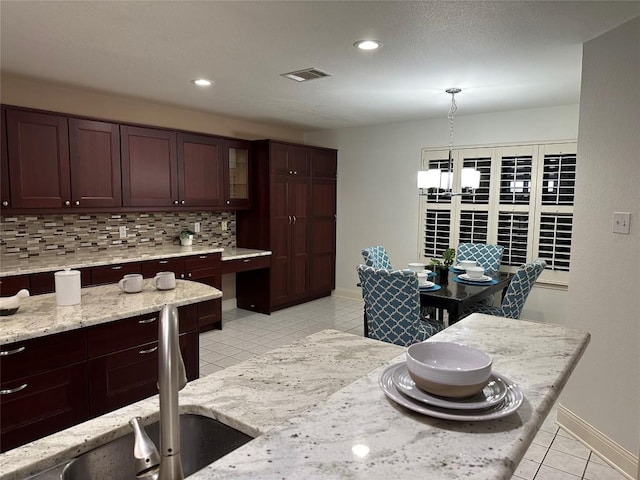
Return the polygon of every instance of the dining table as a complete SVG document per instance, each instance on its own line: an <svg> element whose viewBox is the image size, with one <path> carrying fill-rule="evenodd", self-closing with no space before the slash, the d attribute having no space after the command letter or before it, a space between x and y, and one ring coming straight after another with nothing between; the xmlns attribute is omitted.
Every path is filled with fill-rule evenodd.
<svg viewBox="0 0 640 480"><path fill-rule="evenodd" d="M420 288L421 306L436 308L441 314L446 309L448 316L448 324L451 325L459 321L465 308L499 292L505 292L513 274L508 272L499 272L487 275L493 280L485 284L479 283L469 283L461 281L456 277L466 272L449 268L445 280L438 276L428 279L441 287L436 290Z"/></svg>

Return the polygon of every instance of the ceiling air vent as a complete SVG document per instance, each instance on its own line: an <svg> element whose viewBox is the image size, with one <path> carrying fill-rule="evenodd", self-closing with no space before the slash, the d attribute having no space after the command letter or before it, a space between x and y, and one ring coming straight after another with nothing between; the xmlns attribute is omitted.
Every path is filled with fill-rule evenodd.
<svg viewBox="0 0 640 480"><path fill-rule="evenodd" d="M298 82L302 82L325 77L331 76L331 74L322 71L313 67L304 69L292 72L286 73L280 75L290 79Z"/></svg>

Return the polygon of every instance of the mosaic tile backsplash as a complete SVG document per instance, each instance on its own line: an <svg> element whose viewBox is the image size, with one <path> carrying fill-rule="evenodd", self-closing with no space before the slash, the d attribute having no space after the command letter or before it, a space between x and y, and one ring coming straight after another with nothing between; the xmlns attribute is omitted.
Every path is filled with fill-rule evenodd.
<svg viewBox="0 0 640 480"><path fill-rule="evenodd" d="M195 245L230 247L236 247L236 231L235 212L156 212L152 213L70 215L25 215L0 218L0 256L23 258L45 255L64 255L70 253L97 252L116 249L149 248L160 245L180 244L177 236L180 230L187 228L193 231L195 222L200 222L200 232L196 234L193 241ZM127 227L127 237L120 240L119 229L122 225ZM222 223L227 221L227 231L222 230Z"/></svg>

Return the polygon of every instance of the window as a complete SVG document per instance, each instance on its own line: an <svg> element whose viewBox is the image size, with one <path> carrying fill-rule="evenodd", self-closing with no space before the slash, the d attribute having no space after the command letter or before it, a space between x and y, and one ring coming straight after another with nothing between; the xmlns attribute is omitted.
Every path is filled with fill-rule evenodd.
<svg viewBox="0 0 640 480"><path fill-rule="evenodd" d="M535 144L457 149L452 154L453 191L460 191L460 172L462 167L473 167L481 172L480 187L473 192L452 197L442 195L443 190L421 197L421 233L424 243L421 253L423 260L440 257L447 247L469 242L498 244L504 247L502 262L503 269L513 271L522 264L539 257L547 260L547 267L540 280L544 282L567 284L570 266L576 167L576 143L556 143L541 145ZM443 150L422 149L422 167L448 169L448 152Z"/></svg>

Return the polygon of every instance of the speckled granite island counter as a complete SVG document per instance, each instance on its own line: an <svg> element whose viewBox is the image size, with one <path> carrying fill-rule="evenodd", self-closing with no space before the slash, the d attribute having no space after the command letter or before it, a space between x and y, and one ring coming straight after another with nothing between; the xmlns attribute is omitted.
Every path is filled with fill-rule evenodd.
<svg viewBox="0 0 640 480"><path fill-rule="evenodd" d="M434 336L432 340L461 342L484 350L494 358L494 370L518 383L525 396L524 403L515 413L502 419L483 422L459 422L435 419L413 413L387 399L378 384L379 375L388 365L405 361L403 348L331 330L327 330L190 383L180 394L181 411L210 416L257 438L189 477L195 479L350 479L385 480L391 478L414 479L509 479L575 367L589 341L587 333L555 326L474 314ZM157 419L157 397L137 403L1 455L0 464L3 479L16 479L51 466L128 432L127 422L132 416L141 415L145 424Z"/></svg>

